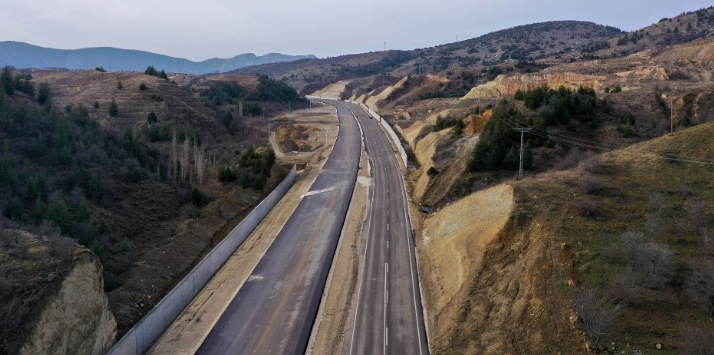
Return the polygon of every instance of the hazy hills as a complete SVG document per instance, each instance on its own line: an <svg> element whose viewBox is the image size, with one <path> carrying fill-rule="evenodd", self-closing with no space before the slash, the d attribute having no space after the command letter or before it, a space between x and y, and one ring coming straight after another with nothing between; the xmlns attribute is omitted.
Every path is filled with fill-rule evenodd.
<svg viewBox="0 0 714 355"><path fill-rule="evenodd" d="M0 64L13 66L19 68L39 68L92 69L100 66L109 71L144 71L148 65L152 65L158 69L164 69L169 72L179 71L183 73L194 74L203 74L229 71L249 66L271 63L285 62L308 58L316 58L312 55L300 55L294 56L275 53L271 53L261 56L257 56L251 53L241 54L231 58L214 58L199 62L194 62L186 59L157 54L143 51L122 49L106 47L71 50L65 50L46 48L19 42L0 42Z"/></svg>

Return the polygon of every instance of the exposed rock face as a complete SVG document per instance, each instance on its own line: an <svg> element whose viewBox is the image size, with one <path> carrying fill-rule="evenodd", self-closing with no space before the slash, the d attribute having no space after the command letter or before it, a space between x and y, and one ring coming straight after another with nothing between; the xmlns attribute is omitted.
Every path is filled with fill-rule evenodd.
<svg viewBox="0 0 714 355"><path fill-rule="evenodd" d="M44 354L48 355L81 354L104 354L115 341L117 326L114 317L109 308L108 300L103 288L102 266L97 257L87 250L83 249L74 253L72 269L67 275L54 295L50 296L38 320L20 351L19 355L29 355Z"/></svg>
<svg viewBox="0 0 714 355"><path fill-rule="evenodd" d="M508 76L500 75L493 81L473 88L463 99L476 99L480 97L487 98L496 98L504 96L512 96L517 91L531 89L544 85L554 89L563 86L567 88L576 90L580 87L590 87L599 90L603 87L603 83L608 77L597 75L587 75L565 72L567 73L557 73L539 74Z"/></svg>

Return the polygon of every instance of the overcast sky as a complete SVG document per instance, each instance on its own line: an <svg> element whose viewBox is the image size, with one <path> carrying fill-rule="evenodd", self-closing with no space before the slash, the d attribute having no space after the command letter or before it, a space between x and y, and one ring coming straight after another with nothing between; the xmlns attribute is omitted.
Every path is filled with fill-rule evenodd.
<svg viewBox="0 0 714 355"><path fill-rule="evenodd" d="M313 54L322 57L382 50L384 40L388 49L412 49L432 46L475 37L494 31L519 25L554 20L584 20L617 27L628 31L638 29L656 22L663 17L672 17L684 12L710 6L711 0L436 0L429 1L421 0L256 0L252 1L218 0L118 0L2 0L0 4L0 41L19 41L47 47L69 49L106 46L142 50L196 60L218 57L223 58L249 52L260 54L275 52L290 54Z"/></svg>

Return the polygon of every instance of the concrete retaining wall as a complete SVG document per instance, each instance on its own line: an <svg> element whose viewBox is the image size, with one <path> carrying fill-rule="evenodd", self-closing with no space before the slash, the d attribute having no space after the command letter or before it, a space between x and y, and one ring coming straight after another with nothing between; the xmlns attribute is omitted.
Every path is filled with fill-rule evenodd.
<svg viewBox="0 0 714 355"><path fill-rule="evenodd" d="M199 293L215 273L229 258L287 192L293 184L296 174L296 168L294 165L287 177L229 233L227 237L212 250L141 320L131 329L108 351L106 355L139 355L146 351L168 326Z"/></svg>

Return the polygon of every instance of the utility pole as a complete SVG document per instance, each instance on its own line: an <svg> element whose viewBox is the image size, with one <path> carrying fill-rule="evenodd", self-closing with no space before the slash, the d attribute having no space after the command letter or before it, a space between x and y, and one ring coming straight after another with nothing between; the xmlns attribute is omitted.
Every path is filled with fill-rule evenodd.
<svg viewBox="0 0 714 355"><path fill-rule="evenodd" d="M384 41L383 44L383 51L386 51L386 41Z"/></svg>
<svg viewBox="0 0 714 355"><path fill-rule="evenodd" d="M271 120L267 119L267 128L268 126L267 133L267 146L269 149L270 145L270 121ZM266 108L262 107L263 120L264 119L266 118L265 113L265 109Z"/></svg>
<svg viewBox="0 0 714 355"><path fill-rule="evenodd" d="M479 88L478 93L478 113L480 117L481 115L481 91Z"/></svg>
<svg viewBox="0 0 714 355"><path fill-rule="evenodd" d="M523 179L523 160L524 140L524 133L529 131L532 129L530 128L518 127L520 128L514 128L514 130L519 131L521 132L520 153L519 174L519 179Z"/></svg>

